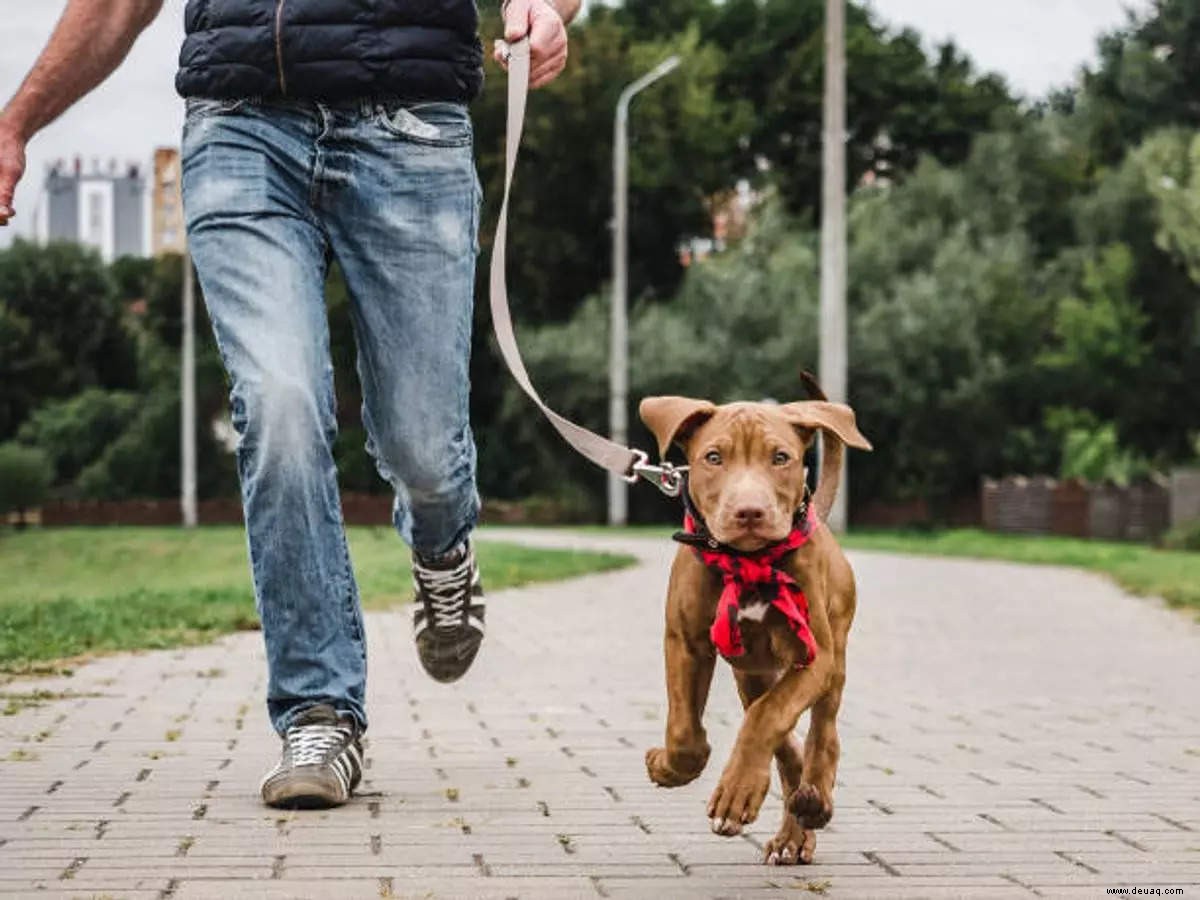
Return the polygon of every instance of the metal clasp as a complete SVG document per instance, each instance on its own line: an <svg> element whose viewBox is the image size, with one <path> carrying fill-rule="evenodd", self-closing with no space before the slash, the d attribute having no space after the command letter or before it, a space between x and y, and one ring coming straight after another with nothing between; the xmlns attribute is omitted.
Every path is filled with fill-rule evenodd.
<svg viewBox="0 0 1200 900"><path fill-rule="evenodd" d="M637 483L640 478L652 484L666 496L673 498L679 497L683 490L685 475L688 470L687 466L677 467L667 461L657 465L650 463L648 455L644 451L634 450L637 457L628 474L622 477L629 483Z"/></svg>

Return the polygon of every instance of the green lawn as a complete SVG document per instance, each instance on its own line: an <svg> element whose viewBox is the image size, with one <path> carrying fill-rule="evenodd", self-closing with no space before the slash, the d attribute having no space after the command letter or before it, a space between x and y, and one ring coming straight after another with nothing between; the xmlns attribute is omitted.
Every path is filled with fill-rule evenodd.
<svg viewBox="0 0 1200 900"><path fill-rule="evenodd" d="M166 528L79 528L0 532L0 671L24 671L33 663L102 651L166 647L203 641L230 631L257 627L243 531L236 527L205 527L194 531ZM488 590L618 568L633 563L633 558L615 554L536 549L483 540L476 545ZM352 556L365 607L377 609L408 601L411 591L407 552L395 534L388 528L353 528L349 530Z"/></svg>
<svg viewBox="0 0 1200 900"><path fill-rule="evenodd" d="M907 554L1005 560L1022 563L1070 566L1106 574L1131 593L1162 597L1173 606L1200 609L1200 553L1162 550L1136 543L1096 541L1052 536L1028 536L999 534L976 529L939 530L855 531L840 537L841 544L850 549L875 550ZM630 536L670 538L675 528L663 525L636 525L619 531ZM586 533L600 535L611 529L590 526L579 529Z"/></svg>
<svg viewBox="0 0 1200 900"><path fill-rule="evenodd" d="M1110 542L1051 536L1003 535L972 528L931 532L909 531L856 531L844 537L842 542L847 548L913 554L996 559L1025 563L1071 566L1106 574L1133 594L1161 596L1173 606L1185 606L1200 610L1200 553L1162 550L1136 543Z"/></svg>

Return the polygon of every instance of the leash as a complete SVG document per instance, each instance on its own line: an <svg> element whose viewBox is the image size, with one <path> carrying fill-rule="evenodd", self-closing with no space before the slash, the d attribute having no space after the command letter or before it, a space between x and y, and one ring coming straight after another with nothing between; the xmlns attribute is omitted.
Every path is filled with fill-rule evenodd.
<svg viewBox="0 0 1200 900"><path fill-rule="evenodd" d="M506 261L509 207L516 162L523 130L530 77L530 49L527 38L508 45L508 83L504 191L493 244L490 271L490 303L494 332L503 358L513 378L571 447L594 464L618 475L631 485L644 478L668 497L679 497L683 489L685 468L666 463L652 465L646 452L617 443L575 423L553 410L539 395L525 367L516 339L508 299Z"/></svg>

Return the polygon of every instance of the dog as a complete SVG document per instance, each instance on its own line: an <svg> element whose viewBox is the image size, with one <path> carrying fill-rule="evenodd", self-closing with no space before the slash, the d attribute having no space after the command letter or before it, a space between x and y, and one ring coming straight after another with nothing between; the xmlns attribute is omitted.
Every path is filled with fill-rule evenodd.
<svg viewBox="0 0 1200 900"><path fill-rule="evenodd" d="M671 571L666 605L665 654L668 713L664 746L648 750L644 759L650 780L663 787L679 787L699 777L711 754L702 719L719 649L732 668L745 714L736 742L706 809L714 833L733 837L757 818L769 788L772 757L778 766L785 801L781 829L765 846L763 862L774 866L813 862L815 831L830 822L840 749L836 721L845 681L845 650L857 600L853 572L831 531L823 524L838 490L843 445L870 450L849 406L828 401L808 376L809 391L821 399L784 404L736 403L718 406L704 400L667 396L646 398L640 405L640 417L656 438L662 458L676 444L686 453L689 469L684 489L685 527ZM825 456L815 494L810 495L803 459L820 431ZM811 709L811 722L803 745L794 733L801 713Z"/></svg>

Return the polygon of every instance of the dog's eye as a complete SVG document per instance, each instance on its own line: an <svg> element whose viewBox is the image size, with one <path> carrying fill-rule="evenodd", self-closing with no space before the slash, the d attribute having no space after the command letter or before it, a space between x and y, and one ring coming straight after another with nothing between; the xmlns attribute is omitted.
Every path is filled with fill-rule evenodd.
<svg viewBox="0 0 1200 900"><path fill-rule="evenodd" d="M773 464L776 466L783 466L788 464L791 460L791 456L785 451L775 451L773 458Z"/></svg>
<svg viewBox="0 0 1200 900"><path fill-rule="evenodd" d="M723 460L721 454L715 450L710 450L705 456L705 461L709 464L715 466L721 465Z"/></svg>

